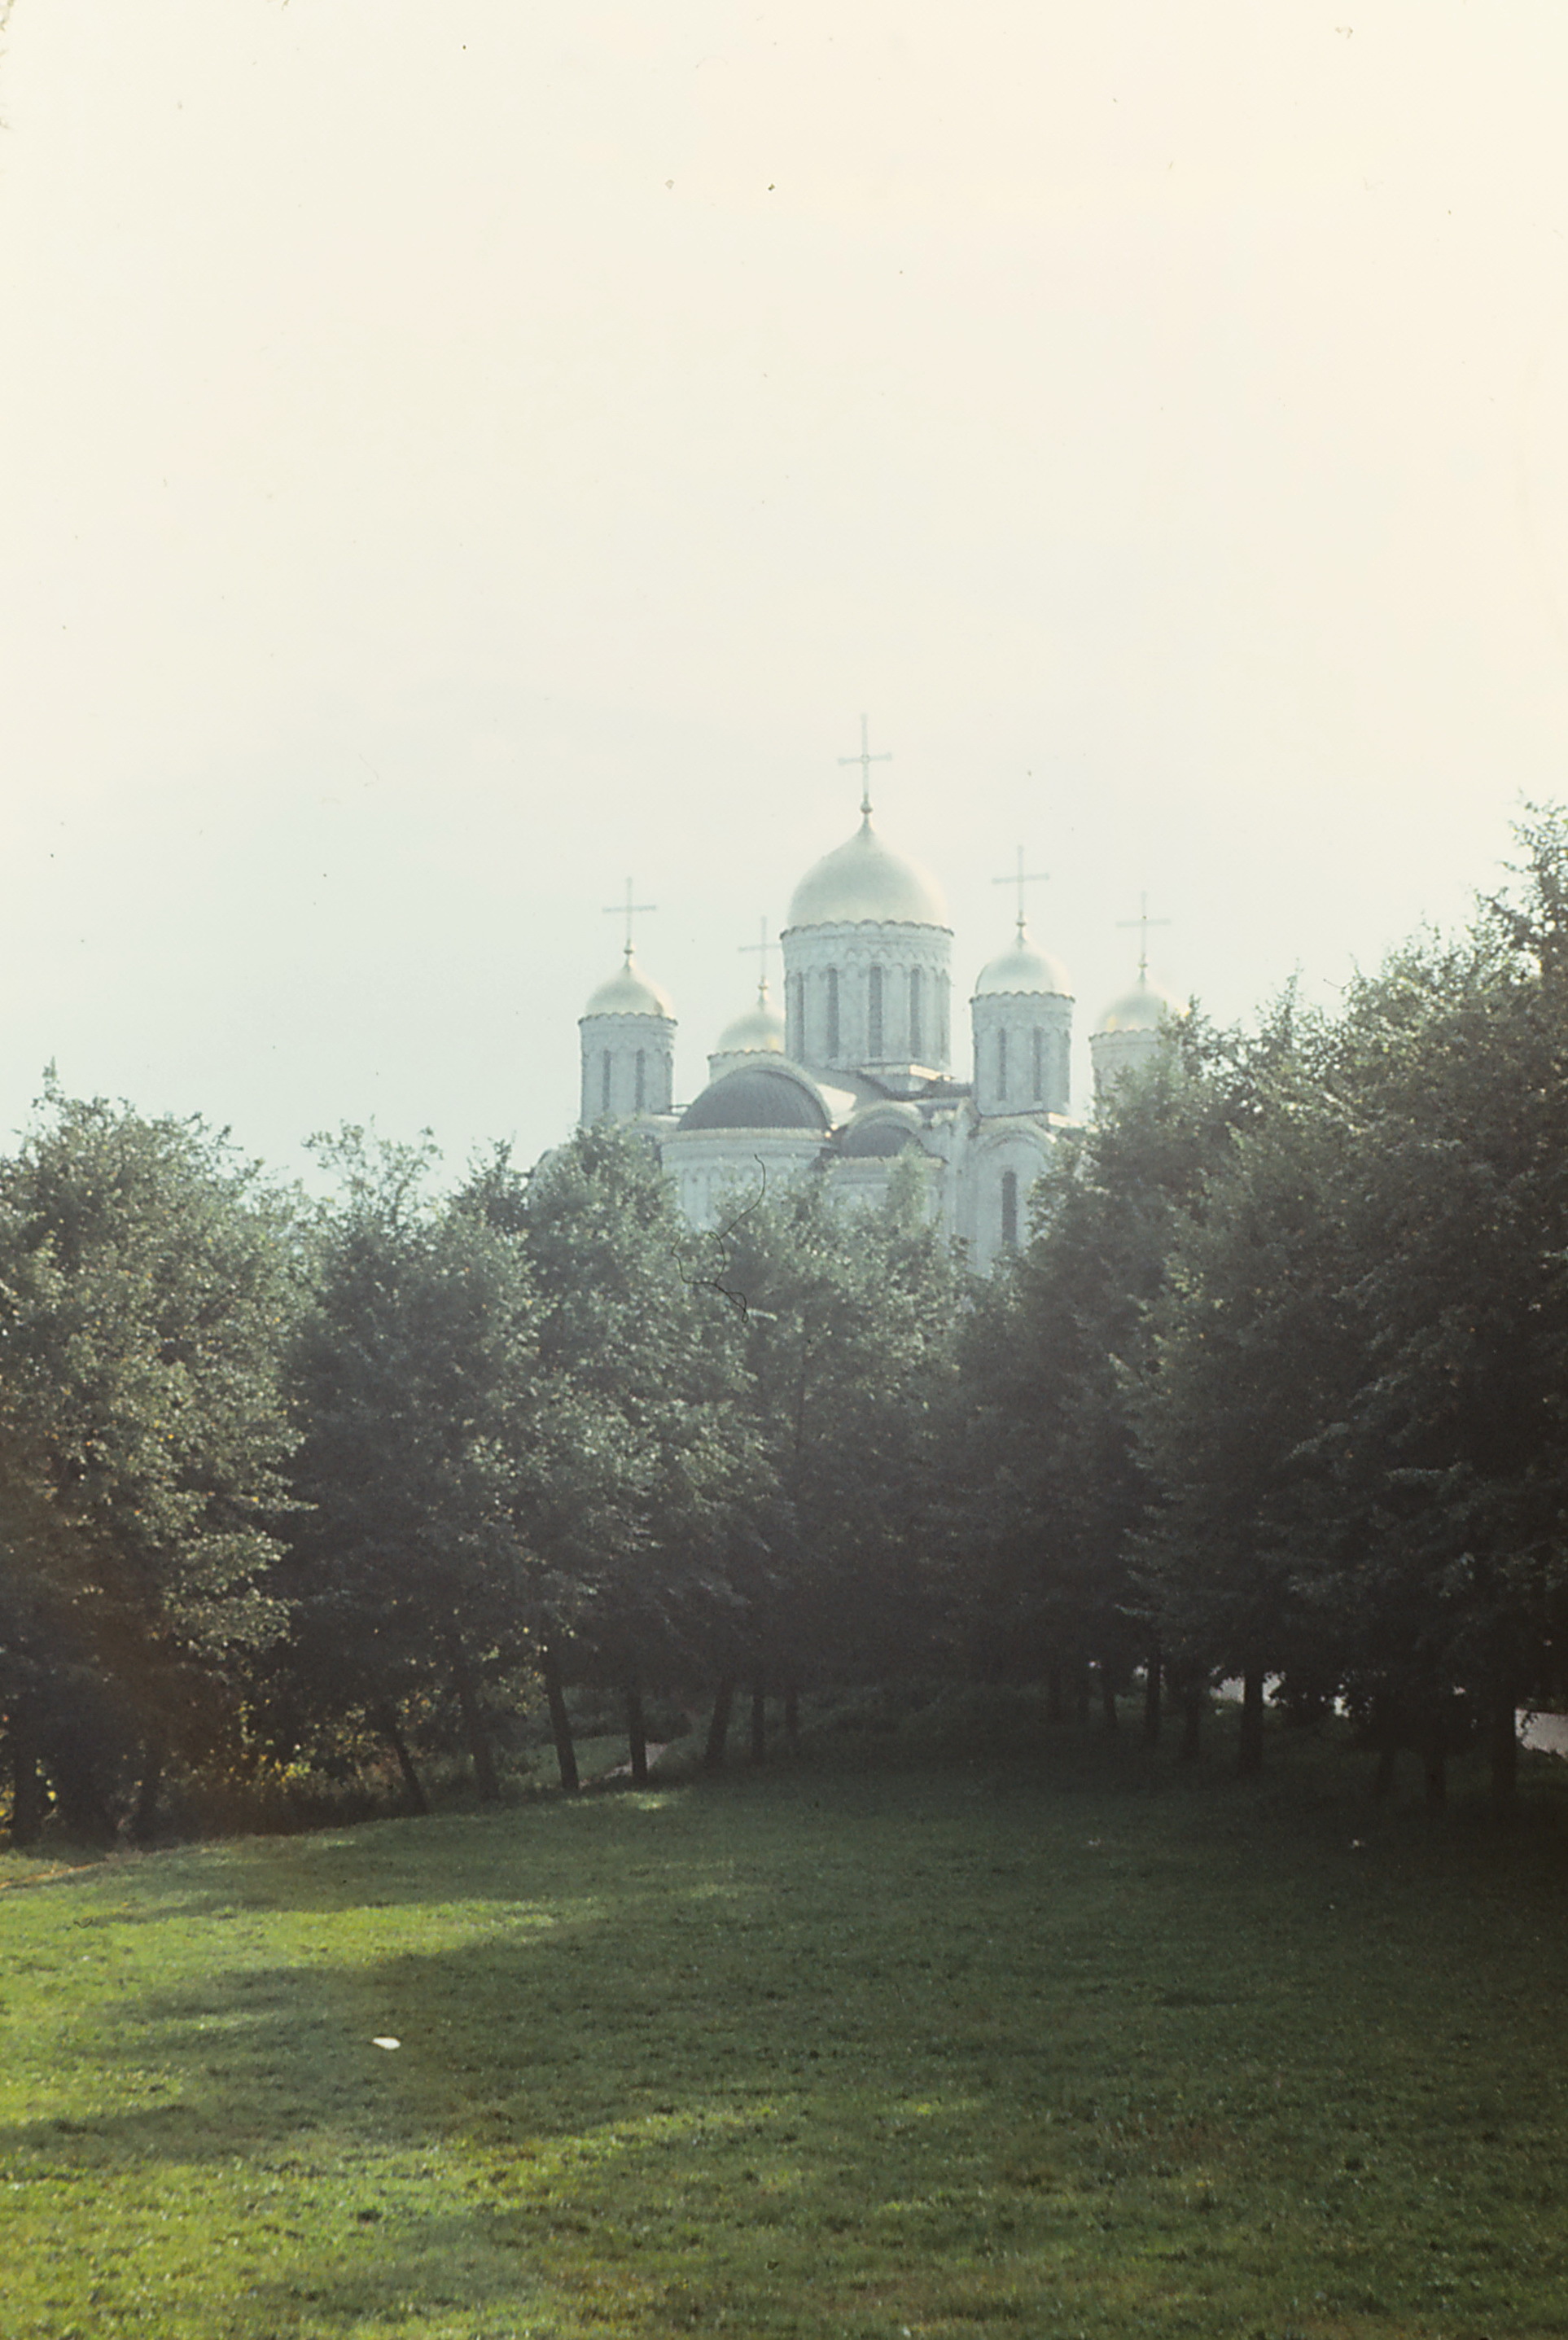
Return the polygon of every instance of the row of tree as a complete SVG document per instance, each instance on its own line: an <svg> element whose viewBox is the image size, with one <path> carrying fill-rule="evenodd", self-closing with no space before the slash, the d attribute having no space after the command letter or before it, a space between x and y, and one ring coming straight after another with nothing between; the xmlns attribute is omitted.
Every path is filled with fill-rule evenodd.
<svg viewBox="0 0 1568 2340"><path fill-rule="evenodd" d="M412 1806L426 1802L410 1723L462 1747L481 1795L499 1792L496 1738L538 1696L548 1704L564 1782L578 1784L568 1691L586 1685L622 1700L634 1775L646 1774L645 1692L718 1691L711 1747L719 1760L737 1686L793 1702L802 1678L908 1663L931 1633L900 1596L928 1492L934 1397L961 1286L910 1185L876 1222L849 1227L812 1191L742 1198L719 1236L687 1230L646 1144L611 1126L585 1131L525 1176L500 1154L444 1199L429 1194L432 1155L348 1133L318 1147L340 1187L330 1208L281 1195L207 1129L51 1095L39 1125L0 1174L1 1698L15 1841L35 1838L51 1800L74 1832L154 1829L168 1770L238 1780L376 1738L396 1760Z"/></svg>
<svg viewBox="0 0 1568 2340"><path fill-rule="evenodd" d="M1426 941L1352 987L1337 1016L1305 1015L1288 998L1250 1041L1188 1025L1062 1162L1037 1198L1039 1231L1015 1274L983 1294L968 1327L961 1379L969 1398L969 1501L989 1525L973 1597L976 1641L1025 1645L1044 1670L1092 1659L1107 1690L1141 1663L1152 1730L1165 1682L1182 1703L1191 1752L1207 1686L1219 1676L1243 1681L1242 1762L1261 1760L1265 1685L1303 1719L1342 1702L1377 1749L1383 1784L1402 1745L1421 1752L1430 1797L1441 1800L1448 1755L1482 1739L1500 1801L1513 1795L1518 1707L1562 1696L1568 1678L1568 830L1550 813L1524 828L1523 881L1455 942Z"/></svg>
<svg viewBox="0 0 1568 2340"><path fill-rule="evenodd" d="M447 1739L490 1796L511 1718L541 1699L572 1786L571 1693L621 1701L634 1775L644 1773L649 1693L710 1696L715 1760L740 1685L793 1706L799 1685L914 1673L1042 1681L1053 1713L1116 1703L1138 1675L1150 1731L1172 1701L1190 1754L1215 1681L1243 1682L1242 1761L1261 1760L1265 1684L1298 1718L1348 1708L1390 1771L1399 1746L1419 1748L1434 1797L1454 1749L1484 1737L1500 1799L1513 1792L1514 1710L1564 1688L1564 1489L1568 1484L1568 837L1555 815L1527 828L1523 882L1458 941L1407 950L1326 1017L1285 1002L1246 1039L1187 1020L1058 1155L1035 1198L1033 1238L1006 1273L978 1284L929 1227L918 1155L899 1162L885 1209L844 1215L814 1185L739 1195L718 1234L692 1234L639 1137L600 1125L521 1174L501 1154L435 1198L431 1156L348 1133L321 1149L339 1188L330 1207L280 1192L210 1130L50 1094L35 1132L0 1169L0 1704L15 1841L35 1837L51 1806L74 1832L153 1829L168 1775L243 1780L379 1741L421 1807L420 1748Z"/></svg>

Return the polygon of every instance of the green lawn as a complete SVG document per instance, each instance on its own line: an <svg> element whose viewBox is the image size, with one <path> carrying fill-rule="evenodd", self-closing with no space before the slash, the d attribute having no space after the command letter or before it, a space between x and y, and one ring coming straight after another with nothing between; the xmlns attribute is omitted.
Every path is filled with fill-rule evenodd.
<svg viewBox="0 0 1568 2340"><path fill-rule="evenodd" d="M1214 1757L1196 1782L1131 1746L945 1769L856 1752L723 1782L158 1854L51 1877L49 1862L0 1861L5 2041L0 2166L4 2338L148 2335L508 2340L510 2335L899 2335L1136 2334L1491 2335L1568 2333L1568 2129L1563 2028L1568 1841L1550 1818L1498 1837L1464 1810L1444 1821L1360 1800L1357 1769L1295 1744L1256 1787L1228 1782Z"/></svg>

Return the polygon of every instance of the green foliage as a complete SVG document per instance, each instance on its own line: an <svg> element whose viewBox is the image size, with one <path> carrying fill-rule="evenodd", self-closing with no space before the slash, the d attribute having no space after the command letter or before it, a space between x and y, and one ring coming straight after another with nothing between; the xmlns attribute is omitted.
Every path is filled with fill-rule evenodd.
<svg viewBox="0 0 1568 2340"><path fill-rule="evenodd" d="M285 1678L297 1690L301 1674L339 1709L371 1706L398 1743L392 1699L451 1680L485 1788L493 1793L493 1769L474 1669L516 1664L537 1607L536 1567L516 1530L517 1475L538 1402L536 1309L521 1253L475 1210L423 1199L424 1154L373 1142L352 1129L322 1149L342 1174L343 1201L323 1220L314 1302L301 1324L293 1366L302 1439L295 1480L304 1513L290 1568L295 1629Z"/></svg>
<svg viewBox="0 0 1568 2340"><path fill-rule="evenodd" d="M1195 1022L1182 1029L1142 1076L1121 1084L1077 1140L1065 1143L1034 1197L1035 1236L1013 1269L978 1294L964 1331L961 1399L949 1429L954 1581L971 1661L981 1671L1033 1677L1096 1661L1110 1682L1124 1681L1144 1641L1129 1571L1131 1542L1151 1495L1146 1471L1136 1449L1130 1395L1146 1362L1148 1311L1161 1292L1176 1229L1196 1211L1248 1104L1255 1076L1239 1046Z"/></svg>
<svg viewBox="0 0 1568 2340"><path fill-rule="evenodd" d="M920 1663L941 1631L932 1530L941 1459L937 1429L952 1376L953 1329L961 1302L961 1281L947 1246L928 1223L921 1193L906 1179L894 1179L887 1204L878 1211L842 1211L815 1185L800 1185L776 1197L739 1196L719 1231L708 1239L709 1274L744 1334L749 1406L775 1498L765 1512L769 1570L751 1603L747 1663L776 1684L811 1675L875 1677Z"/></svg>
<svg viewBox="0 0 1568 2340"><path fill-rule="evenodd" d="M39 1125L0 1169L0 1407L9 1512L6 1663L19 1800L26 1802L37 1741L53 1738L63 1780L120 1702L144 1719L154 1792L166 1742L197 1751L223 1729L255 1654L280 1633L286 1618L270 1586L288 1502L283 1471L291 1443L281 1382L280 1356L298 1294L298 1263L290 1211L219 1136L196 1121L144 1121L128 1109L49 1094ZM80 1730L56 1728L67 1701L80 1709Z"/></svg>
<svg viewBox="0 0 1568 2340"><path fill-rule="evenodd" d="M537 1466L526 1472L518 1495L521 1531L553 1572L558 1637L572 1636L574 1666L615 1682L700 1671L729 1641L756 1551L755 1520L769 1487L746 1403L742 1344L732 1309L703 1279L700 1245L680 1218L652 1152L638 1135L603 1125L581 1131L522 1181L496 1162L468 1189L468 1204L491 1225L511 1230L537 1293L539 1355L550 1394L538 1425Z"/></svg>
<svg viewBox="0 0 1568 2340"><path fill-rule="evenodd" d="M1525 831L1532 864L1521 897L1486 907L1470 937L1414 947L1355 987L1337 1020L1296 1021L1259 1088L1252 1122L1176 1231L1138 1404L1143 1459L1160 1498L1146 1539L1151 1597L1169 1634L1186 1637L1216 1666L1276 1669L1346 1692L1388 1746L1403 1736L1424 1745L1436 1793L1444 1753L1477 1726L1493 1732L1500 1794L1512 1791L1514 1706L1561 1683L1565 1574L1563 1370L1568 1345L1568 1045L1562 942L1568 842L1555 817Z"/></svg>

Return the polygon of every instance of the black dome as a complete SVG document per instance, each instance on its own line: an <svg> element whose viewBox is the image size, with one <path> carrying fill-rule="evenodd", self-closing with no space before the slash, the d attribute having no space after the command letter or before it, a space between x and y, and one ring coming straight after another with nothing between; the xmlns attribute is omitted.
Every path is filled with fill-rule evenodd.
<svg viewBox="0 0 1568 2340"><path fill-rule="evenodd" d="M915 1141L915 1133L903 1123L889 1117L871 1119L852 1125L846 1130L840 1142L840 1152L845 1157L861 1159L894 1157Z"/></svg>
<svg viewBox="0 0 1568 2340"><path fill-rule="evenodd" d="M819 1100L801 1080L781 1070L748 1066L724 1075L700 1093L682 1116L681 1130L802 1129L826 1135L829 1124Z"/></svg>

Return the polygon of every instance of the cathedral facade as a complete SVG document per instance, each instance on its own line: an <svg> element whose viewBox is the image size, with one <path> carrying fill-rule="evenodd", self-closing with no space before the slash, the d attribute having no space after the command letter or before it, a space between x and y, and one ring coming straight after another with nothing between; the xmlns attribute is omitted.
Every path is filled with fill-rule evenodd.
<svg viewBox="0 0 1568 2340"><path fill-rule="evenodd" d="M974 1073L968 1081L952 1077L952 931L937 882L886 844L873 826L868 791L858 831L813 867L796 887L780 941L783 967L782 1014L761 981L756 1004L719 1033L704 1088L683 1107L674 1098L675 1014L666 993L637 966L629 932L622 967L593 993L581 1019L582 1122L614 1116L648 1130L690 1224L711 1227L749 1193L817 1176L848 1204L884 1199L896 1162L908 1161L930 1213L982 1273L1028 1236L1027 1196L1071 1116L1070 1074L1073 998L1064 967L1028 938L1021 895L1012 943L981 968L968 998ZM1136 985L1106 1011L1090 1040L1097 1090L1152 1054L1168 1002L1148 985L1142 962Z"/></svg>

